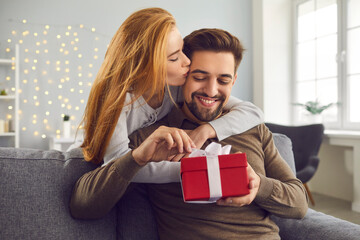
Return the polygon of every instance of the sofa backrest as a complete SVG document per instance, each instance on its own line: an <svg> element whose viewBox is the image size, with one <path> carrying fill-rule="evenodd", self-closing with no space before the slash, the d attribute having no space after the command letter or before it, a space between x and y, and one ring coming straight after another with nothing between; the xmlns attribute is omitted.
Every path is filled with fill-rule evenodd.
<svg viewBox="0 0 360 240"><path fill-rule="evenodd" d="M68 206L71 192L76 180L86 172L90 171L97 167L84 161L80 149L75 149L68 153L63 153L55 150L47 151L31 149L0 148L0 239L116 239L116 213L113 211L101 220L93 221L82 221L73 219L70 214Z"/></svg>

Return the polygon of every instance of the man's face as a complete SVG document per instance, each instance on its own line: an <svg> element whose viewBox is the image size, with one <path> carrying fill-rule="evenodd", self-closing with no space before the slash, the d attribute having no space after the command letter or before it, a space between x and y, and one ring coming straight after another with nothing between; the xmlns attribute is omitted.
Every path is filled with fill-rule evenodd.
<svg viewBox="0 0 360 240"><path fill-rule="evenodd" d="M212 120L219 116L231 93L231 89L235 82L237 76L234 72L235 65L233 53L227 52L220 52L218 53L210 51L198 51L193 53L188 77L183 87L183 94L185 103L191 112L198 120L207 122Z"/></svg>

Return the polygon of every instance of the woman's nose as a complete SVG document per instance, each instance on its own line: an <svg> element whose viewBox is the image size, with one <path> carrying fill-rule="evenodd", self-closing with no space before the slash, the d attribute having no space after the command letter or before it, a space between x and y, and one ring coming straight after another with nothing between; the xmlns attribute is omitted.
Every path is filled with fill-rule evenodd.
<svg viewBox="0 0 360 240"><path fill-rule="evenodd" d="M183 58L183 64L181 65L185 66L189 66L191 62L189 58L183 53L182 52Z"/></svg>

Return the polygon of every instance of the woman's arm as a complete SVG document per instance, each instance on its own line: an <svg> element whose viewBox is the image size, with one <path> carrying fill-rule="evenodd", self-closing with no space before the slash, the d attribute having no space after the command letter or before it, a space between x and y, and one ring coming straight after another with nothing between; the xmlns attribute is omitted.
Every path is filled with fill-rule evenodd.
<svg viewBox="0 0 360 240"><path fill-rule="evenodd" d="M214 129L217 137L219 141L233 135L242 133L264 122L263 115L262 111L257 107L253 104L249 102L243 101L232 96L231 95L228 102L225 106L225 110L229 111L228 113L219 118L214 120L209 123Z"/></svg>

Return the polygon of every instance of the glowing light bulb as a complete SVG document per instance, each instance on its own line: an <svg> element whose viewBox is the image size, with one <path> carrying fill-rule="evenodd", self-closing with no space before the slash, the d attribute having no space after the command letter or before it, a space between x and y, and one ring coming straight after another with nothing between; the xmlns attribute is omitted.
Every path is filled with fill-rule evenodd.
<svg viewBox="0 0 360 240"><path fill-rule="evenodd" d="M34 136L38 136L39 134L38 130L37 132L36 130L34 133Z"/></svg>
<svg viewBox="0 0 360 240"><path fill-rule="evenodd" d="M47 111L45 114L45 115L49 116L50 114L51 113Z"/></svg>
<svg viewBox="0 0 360 240"><path fill-rule="evenodd" d="M44 134L43 133L41 137L44 139L46 138L46 135Z"/></svg>
<svg viewBox="0 0 360 240"><path fill-rule="evenodd" d="M26 21L28 20L24 19L21 21L25 24L28 22Z"/></svg>
<svg viewBox="0 0 360 240"><path fill-rule="evenodd" d="M26 131L28 129L26 127L22 127L22 131Z"/></svg>
<svg viewBox="0 0 360 240"><path fill-rule="evenodd" d="M50 27L51 26L47 25L46 24L45 29L50 29Z"/></svg>
<svg viewBox="0 0 360 240"><path fill-rule="evenodd" d="M38 33L34 32L36 33L32 34L36 37L37 35L38 37Z"/></svg>
<svg viewBox="0 0 360 240"><path fill-rule="evenodd" d="M55 36L59 39L61 38L61 35L59 35Z"/></svg>
<svg viewBox="0 0 360 240"><path fill-rule="evenodd" d="M97 30L94 28L92 28L91 31L94 32Z"/></svg>

